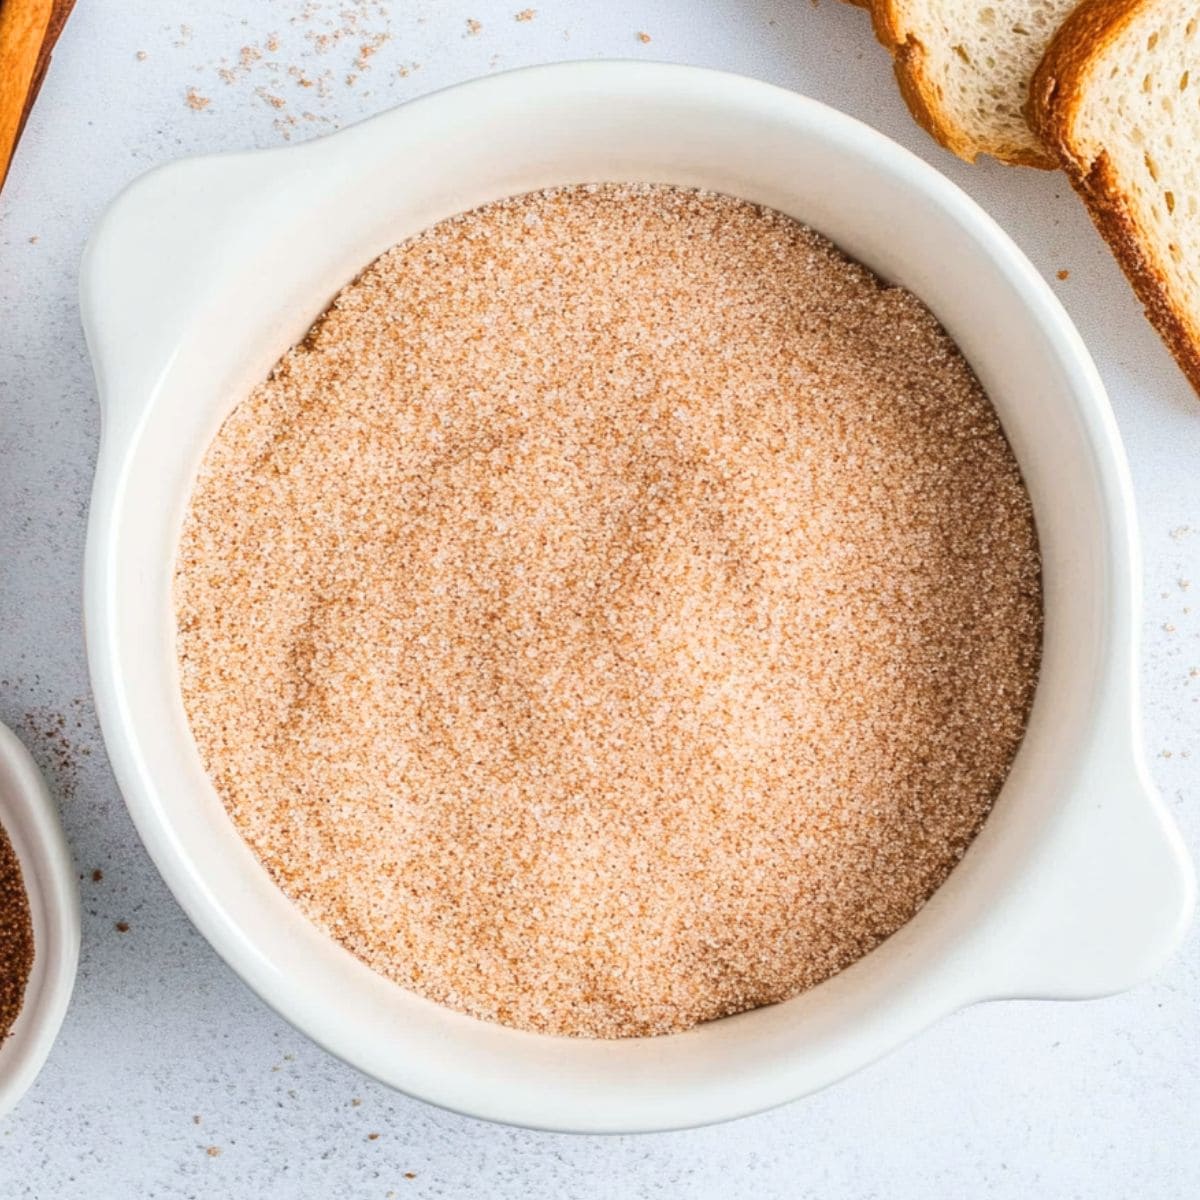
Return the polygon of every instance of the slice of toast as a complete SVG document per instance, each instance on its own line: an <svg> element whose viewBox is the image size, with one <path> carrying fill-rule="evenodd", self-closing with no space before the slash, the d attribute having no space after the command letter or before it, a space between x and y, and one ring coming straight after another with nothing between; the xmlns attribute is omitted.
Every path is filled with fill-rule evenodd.
<svg viewBox="0 0 1200 1200"><path fill-rule="evenodd" d="M1028 126L1023 110L1031 77L1054 33L1079 0L870 0L850 0L870 10L877 37L892 52L899 87L916 120L943 145L968 162L985 153L1007 163L1050 168L1058 165Z"/></svg>
<svg viewBox="0 0 1200 1200"><path fill-rule="evenodd" d="M1054 39L1034 78L1028 105L1029 119L1061 162L1132 283L1148 314L1195 388L1200 392L1200 3L1177 0L1084 0Z"/></svg>

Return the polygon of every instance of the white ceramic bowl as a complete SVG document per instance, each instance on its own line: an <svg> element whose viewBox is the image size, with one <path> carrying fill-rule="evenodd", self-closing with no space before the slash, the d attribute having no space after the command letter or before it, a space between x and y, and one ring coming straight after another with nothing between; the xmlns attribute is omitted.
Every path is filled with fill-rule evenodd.
<svg viewBox="0 0 1200 1200"><path fill-rule="evenodd" d="M12 1108L31 1085L46 1060L66 1012L74 984L80 940L80 904L76 875L54 803L32 758L16 736L5 726L0 724L0 822L9 837L19 863L29 901L34 940L34 961L21 1010L8 1037L0 1046L0 1118Z"/></svg>
<svg viewBox="0 0 1200 1200"><path fill-rule="evenodd" d="M95 231L83 264L82 307L105 415L86 562L86 617L93 685L111 760L142 839L184 908L220 953L263 998L318 1042L380 1080L444 1106L491 1119L569 1131L657 1130L732 1118L808 1093L858 1068L963 1004L1000 997L1088 997L1125 988L1144 978L1178 943L1192 903L1192 874L1180 841L1148 780L1137 733L1135 682L1139 563L1127 468L1105 392L1080 339L1044 282L999 227L934 169L862 124L800 96L746 79L687 67L591 62L536 68L469 83L413 102L328 138L291 148L177 162L148 174L117 199ZM1031 490L1044 557L1046 618L1043 672L1026 738L993 815L953 876L909 925L846 972L794 1000L658 1039L594 1042L521 1033L454 1013L387 983L307 923L275 887L236 833L204 773L185 720L176 677L171 581L177 535L195 469L224 416L362 267L390 245L455 212L546 185L612 180L698 185L758 201L810 223L876 271L923 296L962 348L993 399Z"/></svg>

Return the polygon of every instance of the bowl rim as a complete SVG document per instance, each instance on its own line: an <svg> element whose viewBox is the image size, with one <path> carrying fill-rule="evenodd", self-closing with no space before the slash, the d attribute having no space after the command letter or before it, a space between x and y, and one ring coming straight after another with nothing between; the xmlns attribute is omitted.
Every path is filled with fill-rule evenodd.
<svg viewBox="0 0 1200 1200"><path fill-rule="evenodd" d="M806 96L740 75L698 67L614 60L542 64L456 84L410 101L329 136L288 147L204 156L183 163L213 163L231 168L268 156L320 156L335 142L394 121L412 119L451 96L486 104L488 93L536 79L569 87L581 80L643 83L670 80L734 90L764 107L787 105L798 123L817 124L841 141L848 154L870 155L886 171L916 184L947 218L957 218L995 258L1025 306L1045 324L1048 338L1071 371L1071 405L1078 411L1095 454L1109 527L1104 547L1104 557L1120 564L1115 583L1123 619L1113 637L1117 692L1108 720L1134 758L1135 774L1144 777L1139 734L1129 716L1136 714L1135 678L1122 678L1121 666L1136 659L1137 587L1123 575L1136 573L1138 557L1132 493L1117 428L1102 385L1080 337L1048 285L1015 244L973 199L929 164L866 124ZM135 725L122 694L118 661L105 642L113 597L108 596L110 518L122 481L127 451L136 444L139 426L106 411L89 528L84 592L90 668L98 712L112 764L138 832L172 892L193 921L249 986L283 1017L328 1050L389 1085L456 1112L533 1127L566 1131L617 1132L681 1128L742 1116L776 1106L815 1088L795 1088L785 1080L748 1096L654 1121L587 1123L543 1105L517 1109L472 1095L467 1088L442 1080L400 1084L375 1072L366 1055L350 1052L312 1008L287 997L279 979L224 924L216 907L179 853L169 821L157 812L148 777L136 750ZM97 320L102 294L94 253L114 212L135 204L147 178L180 169L182 162L158 167L128 187L100 220L85 253L81 282L84 322L104 401L106 385L97 348L105 341ZM856 1061L856 1068L882 1055L951 1010L998 993L981 994L979 985L960 979L957 991L909 998L903 1018ZM1163 942L1177 943L1187 922L1177 919ZM1184 880L1185 908L1190 909L1193 884ZM1114 988L1098 988L1078 994L1095 995ZM832 1072L828 1083L846 1073Z"/></svg>
<svg viewBox="0 0 1200 1200"><path fill-rule="evenodd" d="M42 775L26 747L8 727L0 723L0 824L9 836L19 863L29 901L34 937L34 964L20 1013L0 1050L0 1117L12 1110L36 1079L58 1035L73 992L80 942L81 911L76 873L56 807Z"/></svg>

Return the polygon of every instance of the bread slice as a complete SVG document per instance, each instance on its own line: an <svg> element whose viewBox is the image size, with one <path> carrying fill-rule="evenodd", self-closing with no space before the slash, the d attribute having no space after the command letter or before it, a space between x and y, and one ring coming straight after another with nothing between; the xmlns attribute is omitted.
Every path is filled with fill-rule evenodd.
<svg viewBox="0 0 1200 1200"><path fill-rule="evenodd" d="M1029 119L1059 158L1121 264L1153 322L1196 389L1200 392L1200 4L1181 0L1085 0L1055 37L1034 77L1028 108Z"/></svg>
<svg viewBox="0 0 1200 1200"><path fill-rule="evenodd" d="M987 154L1007 163L1049 168L1058 165L1028 126L1023 111L1031 77L1054 33L1079 0L850 0L870 10L877 37L892 53L899 87L916 120L941 143L964 160L973 162L979 154Z"/></svg>

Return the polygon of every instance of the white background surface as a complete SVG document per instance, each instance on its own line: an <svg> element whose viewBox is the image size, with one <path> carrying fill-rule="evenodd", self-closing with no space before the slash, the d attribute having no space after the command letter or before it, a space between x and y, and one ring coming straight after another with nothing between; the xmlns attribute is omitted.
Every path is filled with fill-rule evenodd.
<svg viewBox="0 0 1200 1200"><path fill-rule="evenodd" d="M105 762L88 696L79 613L84 521L100 420L75 305L77 262L90 225L116 191L146 168L185 154L279 144L343 125L434 88L495 70L556 59L624 56L721 66L800 90L860 117L923 155L967 189L1005 226L1054 286L1091 347L1109 388L1133 467L1146 560L1145 730L1154 773L1194 852L1200 851L1200 819L1193 805L1200 753L1200 406L1144 321L1122 278L1060 175L964 164L937 149L909 120L863 13L830 0L603 0L540 0L533 20L517 22L518 0L401 0L387 5L290 0L78 0L0 203L0 718L17 730L48 773L83 877L84 941L76 994L62 1034L37 1085L0 1130L0 1200L21 1197L539 1197L1188 1197L1200 1194L1200 936L1151 982L1121 998L1078 1004L1000 1003L963 1012L854 1079L776 1112L714 1129L650 1137L576 1138L497 1128L432 1109L367 1081L297 1035L245 989L184 919L137 841ZM359 13L359 32L322 44L345 8ZM238 62L243 45L265 54L228 83L217 72ZM391 35L361 70L358 47L384 31ZM184 103L190 87L210 103L197 111ZM325 86L304 88L288 65L302 72Z"/></svg>

